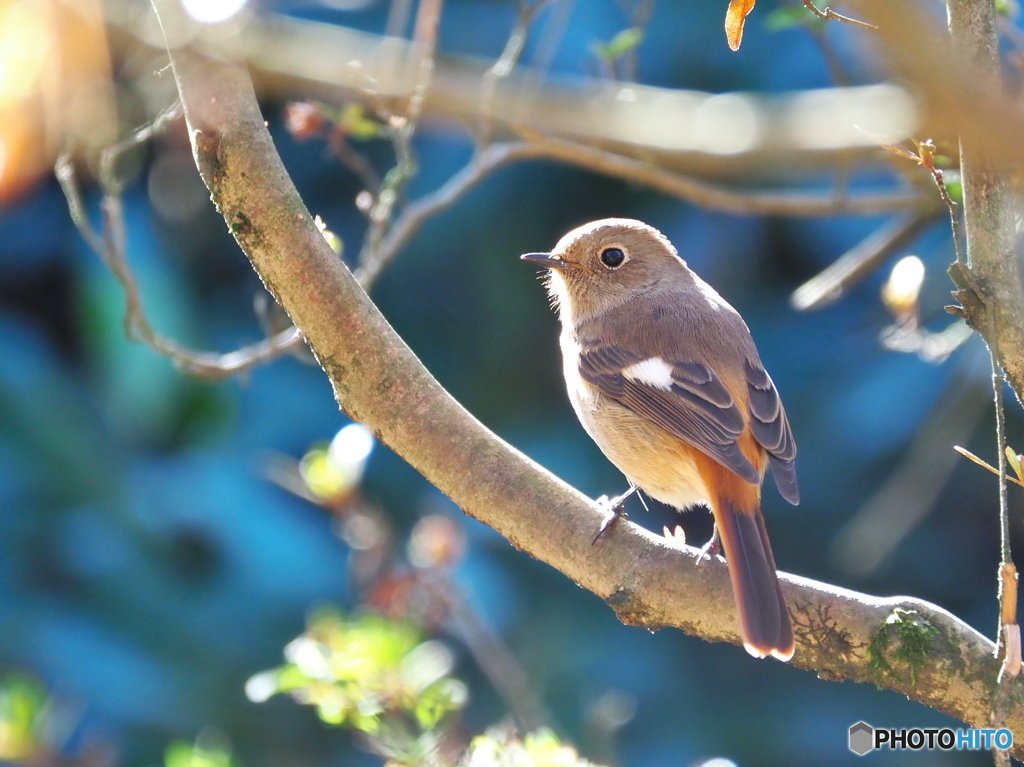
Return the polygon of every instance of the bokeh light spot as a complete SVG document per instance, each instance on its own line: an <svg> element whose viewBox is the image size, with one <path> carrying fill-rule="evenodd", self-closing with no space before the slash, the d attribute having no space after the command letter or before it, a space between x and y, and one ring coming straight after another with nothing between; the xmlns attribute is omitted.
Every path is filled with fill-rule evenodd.
<svg viewBox="0 0 1024 767"><path fill-rule="evenodd" d="M186 12L195 20L202 23L217 23L225 21L238 13L246 5L246 0L183 0L183 6Z"/></svg>

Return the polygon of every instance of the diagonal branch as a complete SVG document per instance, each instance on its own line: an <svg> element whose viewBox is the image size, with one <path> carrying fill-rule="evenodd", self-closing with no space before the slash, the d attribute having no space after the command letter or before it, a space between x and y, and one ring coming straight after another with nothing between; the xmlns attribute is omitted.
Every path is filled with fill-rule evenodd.
<svg viewBox="0 0 1024 767"><path fill-rule="evenodd" d="M207 59L185 49L170 53L197 162L219 209L262 279L307 338L347 414L371 427L377 436L474 517L495 528L515 546L548 563L607 602L625 623L653 628L674 626L710 641L739 642L726 567L717 557L696 568L698 550L670 543L633 525L616 526L597 547L590 542L603 517L600 508L495 436L448 395L402 342L320 235L281 162L265 127L245 66ZM784 574L783 587L797 623L798 643L794 664L830 679L870 680L977 726L985 727L998 668L990 641L943 609L909 598L880 599ZM889 628L896 622L923 641L928 650L902 653ZM1012 700L1006 725L1024 732L1024 704ZM175 0L154 0L162 19L180 12Z"/></svg>
<svg viewBox="0 0 1024 767"><path fill-rule="evenodd" d="M701 206L743 215L778 215L812 217L823 217L839 215L871 215L900 210L925 210L935 205L929 197L915 190L895 190L887 189L848 196L832 192L794 191L775 189L736 189L673 172L640 160L580 143L542 136L534 131L520 128L521 132L534 148L537 155L582 167L633 182L645 184L665 193L694 203Z"/></svg>

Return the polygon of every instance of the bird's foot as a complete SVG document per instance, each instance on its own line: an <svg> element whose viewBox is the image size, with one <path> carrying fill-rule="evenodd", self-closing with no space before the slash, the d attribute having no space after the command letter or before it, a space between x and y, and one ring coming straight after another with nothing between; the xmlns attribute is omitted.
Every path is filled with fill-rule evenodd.
<svg viewBox="0 0 1024 767"><path fill-rule="evenodd" d="M607 496L602 496L595 501L601 506L607 510L608 515L597 532L592 541L592 545L596 544L599 539L608 531L615 522L621 519L626 521L629 517L624 508L624 502L638 490L637 485L631 485L629 489L620 495L614 498L610 498Z"/></svg>
<svg viewBox="0 0 1024 767"><path fill-rule="evenodd" d="M721 550L719 533L717 525L714 525L712 536L702 548L698 557L696 564L700 565L706 557L709 560L711 556L718 556Z"/></svg>

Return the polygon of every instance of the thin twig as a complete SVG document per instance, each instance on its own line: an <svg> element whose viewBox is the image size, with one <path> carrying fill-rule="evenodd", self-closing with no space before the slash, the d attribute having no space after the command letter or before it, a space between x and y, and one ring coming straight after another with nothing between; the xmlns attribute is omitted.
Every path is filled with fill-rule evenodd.
<svg viewBox="0 0 1024 767"><path fill-rule="evenodd" d="M162 133L174 122L183 117L183 108L180 101L176 101L164 109L150 122L140 127L123 140L108 147L103 150L100 157L100 179L104 189L120 189L120 179L116 174L116 162L127 151L148 141L156 135Z"/></svg>
<svg viewBox="0 0 1024 767"><path fill-rule="evenodd" d="M639 30L646 36L646 31L652 17L654 8L654 0L639 0L631 13L628 14L630 26ZM621 59L620 69L622 81L630 82L637 81L639 60L637 46L632 46Z"/></svg>
<svg viewBox="0 0 1024 767"><path fill-rule="evenodd" d="M475 155L472 160L437 190L406 207L375 251L372 258L361 263L354 275L364 289L369 288L426 221L451 207L471 189L496 170L515 161L536 156L531 146L524 143L505 143L492 145Z"/></svg>
<svg viewBox="0 0 1024 767"><path fill-rule="evenodd" d="M846 22L865 29L874 30L879 29L875 25L845 16L834 12L830 7L826 7L824 11L819 10L811 0L802 0L803 4L819 18L826 21L831 20Z"/></svg>
<svg viewBox="0 0 1024 767"><path fill-rule="evenodd" d="M1003 728L1006 722L1011 690L1019 672L1020 650L1018 632L1015 637L1017 643L1012 653L1010 632L1016 629L1016 588L1012 589L1013 605L1006 602L1010 598L1002 576L1007 570L1012 571L1014 580L1016 575L1012 560L1008 506L1006 429L1003 391L1005 376L1000 365L994 321L994 313L986 306L986 315L989 327L988 332L996 421L996 432L998 455L1000 546L1001 559L999 573L997 595L1000 607L1000 615L997 627L996 656L1003 659L992 704L991 721L995 729ZM1000 767L1011 767L1009 751L993 747L994 763ZM1008 623L1007 615L1014 615Z"/></svg>
<svg viewBox="0 0 1024 767"><path fill-rule="evenodd" d="M880 192L841 200L824 194L769 190L735 191L683 176L615 154L564 141L539 138L535 141L494 144L480 152L438 190L409 205L402 213L377 247L373 258L361 263L355 274L363 289L368 289L426 221L449 208L471 189L498 169L517 161L546 158L568 162L592 170L650 186L700 205L742 213L765 213L781 215L827 216L841 213L872 214L895 209L921 207L927 204L928 199L905 193ZM917 214L928 221L928 213Z"/></svg>
<svg viewBox="0 0 1024 767"><path fill-rule="evenodd" d="M373 166L367 158L349 144L346 136L338 131L333 131L328 138L328 143L332 155L358 177L364 187L374 198L379 195L381 183L379 176Z"/></svg>
<svg viewBox="0 0 1024 767"><path fill-rule="evenodd" d="M471 607L466 596L451 579L446 576L435 584L436 595L445 605L452 626L492 685L508 704L523 732L530 732L542 727L552 725L551 717L515 655Z"/></svg>
<svg viewBox="0 0 1024 767"><path fill-rule="evenodd" d="M419 5L413 38L419 44L421 57L417 80L411 93L405 115L391 118L388 124L388 133L394 147L396 162L393 168L386 174L379 193L375 198L369 212L370 225L358 258L360 268L372 262L378 261L378 252L390 228L395 209L408 183L418 170L412 144L433 74L438 27L443 0L422 0Z"/></svg>
<svg viewBox="0 0 1024 767"><path fill-rule="evenodd" d="M790 305L798 311L809 311L823 308L835 302L852 286L867 276L883 261L899 249L904 247L935 221L936 215L933 210L905 214L876 230L823 270L795 290L790 297Z"/></svg>
<svg viewBox="0 0 1024 767"><path fill-rule="evenodd" d="M908 209L925 210L932 204L927 197L918 193L902 191L865 192L853 197L839 198L832 194L813 192L791 192L779 190L736 190L678 174L636 159L589 146L560 139L549 138L531 130L520 127L519 131L535 148L537 155L566 162L633 182L644 184L670 195L681 198L701 206L734 213L812 217L828 217L838 215L870 215Z"/></svg>
<svg viewBox="0 0 1024 767"><path fill-rule="evenodd" d="M154 330L145 312L138 283L127 261L123 209L119 191L121 183L116 174L116 161L122 153L148 139L174 119L175 110L166 110L153 123L140 129L126 139L104 151L101 157L101 178L106 192L101 202L103 225L98 233L89 223L76 173L69 154L65 151L56 160L55 173L65 195L73 222L89 246L101 259L121 285L126 301L124 324L127 338L143 343L158 353L171 359L174 365L187 374L210 381L221 380L246 372L300 345L303 340L298 330L291 327L259 342L225 354L190 349L162 335Z"/></svg>
<svg viewBox="0 0 1024 767"><path fill-rule="evenodd" d="M996 431L998 454L999 496L1000 518L1000 542L1001 564L1011 563L1012 557L1010 542L1010 528L1008 516L1006 458L1006 432L1003 391L1005 380L995 354L992 355L992 381L996 411Z"/></svg>
<svg viewBox="0 0 1024 767"><path fill-rule="evenodd" d="M517 19L501 54L482 77L479 119L476 139L478 146L485 147L490 143L493 132L493 104L498 82L509 75L518 63L526 44L530 27L536 15L550 0L535 0L532 4L525 0L517 0Z"/></svg>

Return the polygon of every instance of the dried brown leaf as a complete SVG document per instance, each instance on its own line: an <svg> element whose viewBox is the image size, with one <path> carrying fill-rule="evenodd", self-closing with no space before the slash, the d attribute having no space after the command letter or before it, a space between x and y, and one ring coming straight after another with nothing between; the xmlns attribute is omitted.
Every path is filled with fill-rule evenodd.
<svg viewBox="0 0 1024 767"><path fill-rule="evenodd" d="M725 28L729 47L734 51L739 49L742 39L745 19L754 7L756 0L730 0L725 22Z"/></svg>

